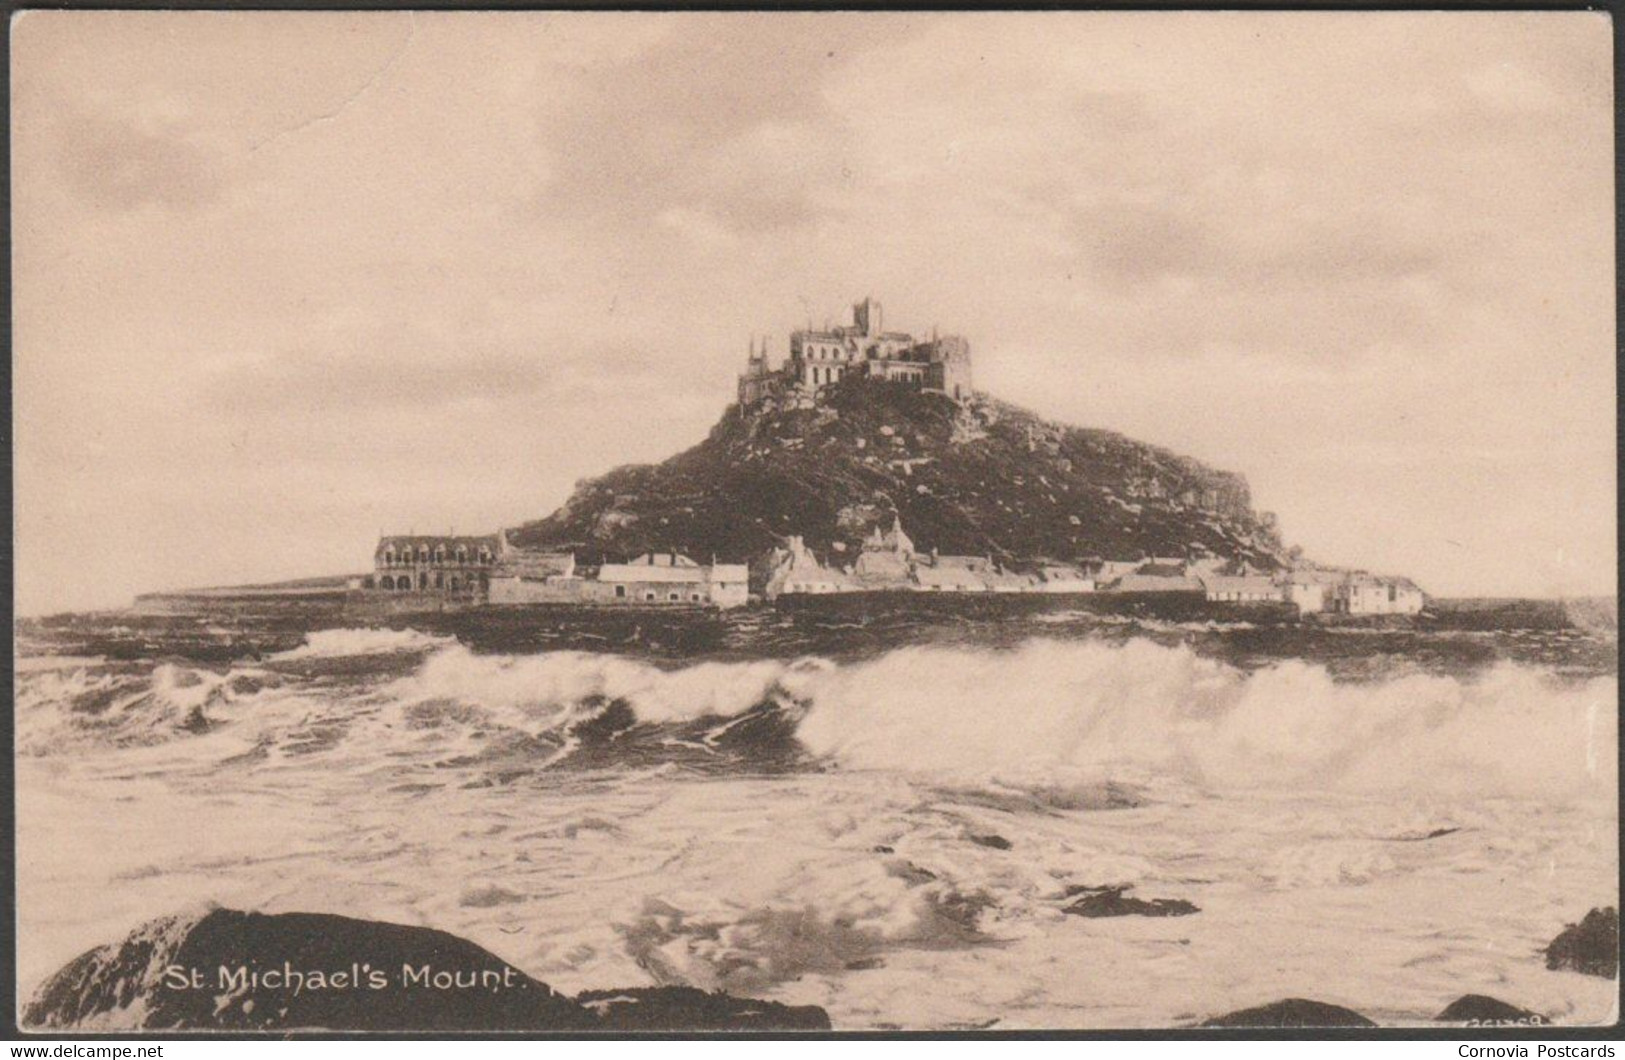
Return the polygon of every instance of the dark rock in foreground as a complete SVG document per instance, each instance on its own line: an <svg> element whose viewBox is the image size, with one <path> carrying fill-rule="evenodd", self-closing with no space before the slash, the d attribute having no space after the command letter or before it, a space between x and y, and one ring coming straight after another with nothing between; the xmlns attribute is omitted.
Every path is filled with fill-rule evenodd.
<svg viewBox="0 0 1625 1060"><path fill-rule="evenodd" d="M1358 1013L1340 1006L1299 998L1290 998L1270 1004L1238 1011L1208 1020L1201 1026L1218 1028L1373 1027L1377 1024Z"/></svg>
<svg viewBox="0 0 1625 1060"><path fill-rule="evenodd" d="M565 1031L828 1029L824 1011L671 987L597 992L577 1000L564 996L467 940L436 930L321 914L295 913L273 915L218 909L204 913L160 918L139 927L122 942L92 950L66 965L42 985L23 1013L23 1026L36 1029L186 1029L272 1031L303 1029L402 1031L506 1030Z"/></svg>
<svg viewBox="0 0 1625 1060"><path fill-rule="evenodd" d="M1435 1017L1435 1021L1484 1023L1547 1024L1548 1020L1536 1013L1484 995L1469 994L1457 999Z"/></svg>
<svg viewBox="0 0 1625 1060"><path fill-rule="evenodd" d="M35 1027L137 1026L148 1029L278 1030L287 1028L456 1030L461 1029L587 1029L596 1023L590 1012L469 941L431 929L304 913L269 915L217 908L200 916L165 917L141 926L121 943L92 950L67 965L43 985L24 1013L23 1024Z"/></svg>
<svg viewBox="0 0 1625 1060"><path fill-rule="evenodd" d="M1618 974L1619 958L1619 917L1616 909L1612 906L1592 909L1579 924L1568 925L1546 949L1546 967L1552 970L1569 970L1612 979Z"/></svg>
<svg viewBox="0 0 1625 1060"><path fill-rule="evenodd" d="M818 1006L791 1007L775 1002L734 997L723 993L709 993L692 987L666 986L660 987L588 991L577 996L576 1000L600 1016L600 1029L607 1031L652 1031L677 1029L703 1031L728 1030L830 1030L829 1016Z"/></svg>
<svg viewBox="0 0 1625 1060"><path fill-rule="evenodd" d="M1108 887L1104 888L1068 887L1067 898L1083 892L1085 896L1063 909L1063 913L1090 918L1101 918L1127 916L1168 917L1191 915L1201 910L1192 903L1181 899L1160 899L1144 900L1126 896L1124 892L1129 888Z"/></svg>

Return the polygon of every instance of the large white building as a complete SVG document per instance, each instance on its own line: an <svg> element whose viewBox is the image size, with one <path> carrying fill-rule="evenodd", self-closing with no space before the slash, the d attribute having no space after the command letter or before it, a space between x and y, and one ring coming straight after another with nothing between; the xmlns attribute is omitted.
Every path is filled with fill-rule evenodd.
<svg viewBox="0 0 1625 1060"><path fill-rule="evenodd" d="M627 564L601 564L598 574L602 598L617 603L668 604L706 604L723 607L741 606L748 601L748 569L746 565L718 564L703 566L677 552L643 554Z"/></svg>
<svg viewBox="0 0 1625 1060"><path fill-rule="evenodd" d="M1208 601L1234 603L1262 603L1283 601L1285 594L1283 588L1268 577L1257 575L1231 576L1204 574L1199 577Z"/></svg>
<svg viewBox="0 0 1625 1060"><path fill-rule="evenodd" d="M605 563L585 573L578 570L574 554L515 549L503 537L501 552L490 577L487 601L495 606L556 603L669 607L676 606L737 607L748 602L748 567L743 564L700 564L677 552L647 553L627 563Z"/></svg>
<svg viewBox="0 0 1625 1060"><path fill-rule="evenodd" d="M1421 589L1408 579L1401 577L1376 576L1361 572L1355 572L1336 587L1331 609L1337 613L1374 615L1391 614L1417 614L1425 605L1425 596Z"/></svg>
<svg viewBox="0 0 1625 1060"><path fill-rule="evenodd" d="M973 391L971 355L968 342L960 336L920 338L909 333L883 330L883 306L869 297L854 305L852 325L798 330L791 335L788 361L776 371L769 366L765 338L759 348L753 339L746 372L739 377L739 404L749 407L792 386L813 393L852 375L942 391L955 399L969 398Z"/></svg>
<svg viewBox="0 0 1625 1060"><path fill-rule="evenodd" d="M1415 583L1404 577L1376 575L1367 572L1320 568L1305 568L1287 572L1278 578L1284 598L1297 606L1301 613L1325 613L1358 615L1415 614L1425 608L1426 596Z"/></svg>

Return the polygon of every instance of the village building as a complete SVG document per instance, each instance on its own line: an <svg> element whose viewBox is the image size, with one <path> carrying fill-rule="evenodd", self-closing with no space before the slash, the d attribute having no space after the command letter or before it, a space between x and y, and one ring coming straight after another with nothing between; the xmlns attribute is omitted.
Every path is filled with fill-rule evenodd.
<svg viewBox="0 0 1625 1060"><path fill-rule="evenodd" d="M484 596L501 546L499 536L411 535L382 535L375 549L373 574L362 578L359 589L363 591L439 594L449 596Z"/></svg>
<svg viewBox="0 0 1625 1060"><path fill-rule="evenodd" d="M491 604L514 604L576 602L585 596L584 579L577 573L575 556L571 553L514 548L503 532L500 536L501 549L490 579L488 599Z"/></svg>
<svg viewBox="0 0 1625 1060"><path fill-rule="evenodd" d="M942 593L1042 593L1093 592L1097 582L1079 567L1051 563L1034 575L1006 569L989 556L942 555L934 549L929 553L920 553L894 513L889 529L871 528L851 568L846 571L818 560L799 535L789 536L786 547L775 550L770 558L765 593L769 599L790 595L891 591Z"/></svg>
<svg viewBox="0 0 1625 1060"><path fill-rule="evenodd" d="M806 545L803 536L791 535L788 539L786 548L774 550L768 561L769 571L763 594L770 600L786 594L823 594L855 591L855 584L845 571L824 565Z"/></svg>
<svg viewBox="0 0 1625 1060"><path fill-rule="evenodd" d="M1420 588L1408 579L1401 577L1374 576L1364 572L1353 572L1334 589L1331 610L1338 613L1356 615L1417 614L1425 605L1425 596Z"/></svg>
<svg viewBox="0 0 1625 1060"><path fill-rule="evenodd" d="M699 564L675 552L647 554L625 564L606 564L587 572L579 568L574 553L515 548L504 534L478 536L388 535L381 537L375 550L373 574L353 580L348 589L361 594L400 598L402 594L427 595L448 603L507 605L542 604L619 604L733 607L748 603L748 570L745 564Z"/></svg>
<svg viewBox="0 0 1625 1060"><path fill-rule="evenodd" d="M989 580L993 573L993 563L984 557L941 555L934 553L929 556L920 558L912 570L914 583L923 591L974 592L988 592L994 589Z"/></svg>
<svg viewBox="0 0 1625 1060"><path fill-rule="evenodd" d="M1182 568L1171 568L1164 565L1147 564L1135 572L1123 575L1103 587L1108 590L1123 593L1189 593L1204 594L1203 583L1197 578L1184 574Z"/></svg>
<svg viewBox="0 0 1625 1060"><path fill-rule="evenodd" d="M1285 599L1296 605L1302 614L1323 613L1356 615L1417 614L1426 604L1425 594L1415 583L1404 577L1374 575L1367 572L1314 567L1305 567L1284 573L1278 579Z"/></svg>
<svg viewBox="0 0 1625 1060"><path fill-rule="evenodd" d="M1221 556L1204 555L1187 559L1184 563L1184 568L1186 573L1200 578L1212 575L1221 575L1234 573L1232 560Z"/></svg>
<svg viewBox="0 0 1625 1060"><path fill-rule="evenodd" d="M933 336L926 338L884 329L882 305L869 297L854 305L852 325L798 330L791 334L788 362L775 371L769 364L766 338L759 345L752 339L745 372L739 377L738 400L746 408L794 388L815 396L819 389L853 376L935 390L962 401L973 394L971 349L961 336Z"/></svg>
<svg viewBox="0 0 1625 1060"><path fill-rule="evenodd" d="M1298 608L1299 612L1304 614L1331 611L1338 586L1347 578L1345 572L1312 568L1303 568L1290 571L1281 576L1280 580L1284 598Z"/></svg>
<svg viewBox="0 0 1625 1060"><path fill-rule="evenodd" d="M1268 575L1242 560L1201 554L1189 559L1164 556L1128 561L1084 561L1076 564L1045 563L1029 574L1004 568L990 556L942 555L935 549L921 553L894 513L889 528L872 527L849 570L818 559L798 534L770 555L766 597L885 591L940 593L1059 593L1190 594L1214 603L1249 604L1293 603L1304 613L1324 611L1354 614L1415 614L1425 603L1420 589L1406 579L1376 577L1362 573L1309 568Z"/></svg>
<svg viewBox="0 0 1625 1060"><path fill-rule="evenodd" d="M599 602L629 604L739 606L748 602L748 570L746 565L718 564L703 566L676 552L643 554L628 563L606 563L599 566L593 598Z"/></svg>
<svg viewBox="0 0 1625 1060"><path fill-rule="evenodd" d="M914 543L903 530L899 519L894 515L892 528L883 532L876 526L869 534L851 571L858 588L870 590L908 588L915 554Z"/></svg>
<svg viewBox="0 0 1625 1060"><path fill-rule="evenodd" d="M1038 591L1040 586L1039 579L1034 576L998 567L982 575L990 591L996 593L1030 593Z"/></svg>
<svg viewBox="0 0 1625 1060"><path fill-rule="evenodd" d="M1054 565L1047 565L1040 568L1038 572L1039 579L1034 591L1057 594L1094 592L1096 588L1096 580L1077 567Z"/></svg>
<svg viewBox="0 0 1625 1060"><path fill-rule="evenodd" d="M1114 581L1126 575L1134 573L1147 561L1141 559L1131 560L1103 560L1100 564L1096 575L1097 583L1103 584Z"/></svg>
<svg viewBox="0 0 1625 1060"><path fill-rule="evenodd" d="M1213 602L1246 603L1282 602L1284 597L1283 588L1270 578L1256 575L1237 576L1211 575L1200 576L1206 599Z"/></svg>

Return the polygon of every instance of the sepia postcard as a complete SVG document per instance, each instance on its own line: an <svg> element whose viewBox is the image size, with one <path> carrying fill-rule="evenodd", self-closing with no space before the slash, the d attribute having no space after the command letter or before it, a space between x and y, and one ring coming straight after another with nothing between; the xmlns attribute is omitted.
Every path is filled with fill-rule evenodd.
<svg viewBox="0 0 1625 1060"><path fill-rule="evenodd" d="M1600 12L736 12L47 10L10 20L14 548L15 1028L22 1035L953 1034L1302 1032L1606 1035L1620 1018L1613 22Z"/></svg>

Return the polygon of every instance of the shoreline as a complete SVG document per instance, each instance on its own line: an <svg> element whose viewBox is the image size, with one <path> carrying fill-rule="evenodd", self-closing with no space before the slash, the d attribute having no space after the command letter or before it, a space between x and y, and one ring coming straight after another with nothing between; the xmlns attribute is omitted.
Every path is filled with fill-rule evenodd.
<svg viewBox="0 0 1625 1060"><path fill-rule="evenodd" d="M771 601L753 597L747 605L731 608L685 602L551 602L498 604L447 595L400 598L351 590L301 586L296 588L213 589L141 594L123 611L136 615L209 614L266 605L310 606L362 624L424 617L467 616L499 619L658 615L715 620L725 616L761 616L905 609L929 616L968 605L1008 611L1015 615L1062 611L1162 621L1239 623L1310 630L1357 629L1428 632L1573 631L1617 634L1617 599L1605 598L1439 598L1416 614L1301 613L1293 605L1277 601L1233 603L1210 601L1195 593L1093 591L1055 593L947 592L889 589L834 593L785 595ZM64 612L18 620L37 621L77 614Z"/></svg>

